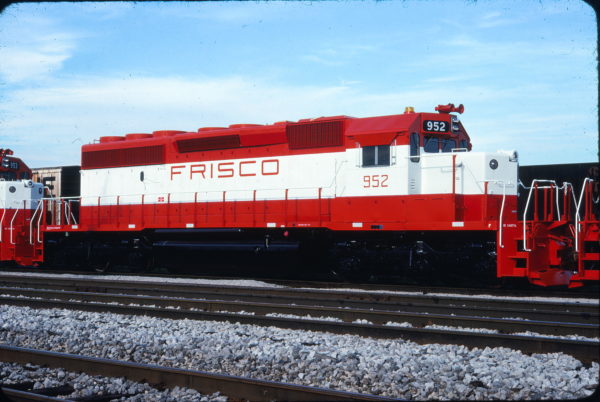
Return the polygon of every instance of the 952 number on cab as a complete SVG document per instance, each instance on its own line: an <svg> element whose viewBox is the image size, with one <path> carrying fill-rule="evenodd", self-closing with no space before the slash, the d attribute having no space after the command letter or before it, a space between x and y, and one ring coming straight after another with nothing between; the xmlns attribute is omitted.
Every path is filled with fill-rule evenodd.
<svg viewBox="0 0 600 402"><path fill-rule="evenodd" d="M369 175L363 176L363 188L373 188L388 187L387 180L388 182L388 175L384 174L380 175Z"/></svg>
<svg viewBox="0 0 600 402"><path fill-rule="evenodd" d="M448 132L449 130L449 123L444 121L428 120L424 120L423 123L423 131L434 132Z"/></svg>

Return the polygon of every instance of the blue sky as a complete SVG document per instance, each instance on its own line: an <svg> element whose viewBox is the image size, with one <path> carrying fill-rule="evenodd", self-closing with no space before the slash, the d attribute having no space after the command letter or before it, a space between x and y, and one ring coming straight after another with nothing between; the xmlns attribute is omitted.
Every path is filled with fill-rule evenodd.
<svg viewBox="0 0 600 402"><path fill-rule="evenodd" d="M554 163L590 162L597 160L598 142L597 112L598 96L596 20L593 8L581 1L404 1L250 2L26 3L12 4L0 16L0 147L10 147L32 167L80 164L80 146L102 136L170 129L195 131L198 127L248 123L268 124L276 121L343 114L360 117L402 113L405 106L414 106L416 111L432 111L438 103L464 103L466 112L460 117L472 139L474 152L518 149L522 165Z"/></svg>

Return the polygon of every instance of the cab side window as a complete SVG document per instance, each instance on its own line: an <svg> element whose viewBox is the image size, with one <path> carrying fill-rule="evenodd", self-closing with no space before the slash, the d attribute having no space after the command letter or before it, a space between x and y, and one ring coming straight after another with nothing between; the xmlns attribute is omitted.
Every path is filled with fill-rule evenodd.
<svg viewBox="0 0 600 402"><path fill-rule="evenodd" d="M390 166L390 145L378 145L376 146L366 146L362 148L362 155L363 167L374 166Z"/></svg>

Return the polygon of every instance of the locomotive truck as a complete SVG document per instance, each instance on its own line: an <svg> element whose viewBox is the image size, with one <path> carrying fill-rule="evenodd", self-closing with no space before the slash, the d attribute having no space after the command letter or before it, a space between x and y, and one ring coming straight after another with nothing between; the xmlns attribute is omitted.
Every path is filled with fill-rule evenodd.
<svg viewBox="0 0 600 402"><path fill-rule="evenodd" d="M437 272L469 274L465 267L494 273L497 278L526 277L533 285L577 287L599 279L597 181L586 177L577 192L572 184L539 179L523 185L518 178L518 155L516 151L473 152L471 140L458 116L465 108L451 104L437 106L434 112L416 112L408 106L402 114L361 118L338 116L277 122L269 125L235 124L225 127L203 127L193 132L170 130L101 137L97 142L82 146L79 196L53 197L43 183L32 182L30 168L3 149L0 188L0 259L26 266L75 259L101 270L122 259L148 267L158 247L172 241L208 245L212 243L253 244L257 252L284 245L294 245L307 265L313 260L335 265L340 272L402 271L410 273L437 267ZM524 207L517 209L519 196Z"/></svg>

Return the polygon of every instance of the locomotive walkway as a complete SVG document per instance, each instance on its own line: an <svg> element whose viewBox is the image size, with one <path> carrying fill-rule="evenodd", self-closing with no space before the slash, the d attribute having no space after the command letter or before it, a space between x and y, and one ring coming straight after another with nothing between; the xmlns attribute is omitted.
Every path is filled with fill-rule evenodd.
<svg viewBox="0 0 600 402"><path fill-rule="evenodd" d="M0 303L38 308L61 308L89 311L152 316L165 318L225 321L294 329L310 330L384 338L402 338L422 344L432 343L457 344L473 347L508 347L528 353L542 353L565 352L587 363L597 359L600 344L597 340L564 339L552 336L575 335L594 338L599 336L597 305L592 303L568 303L562 302L424 295L303 289L200 285L94 279L68 279L3 276L0 280ZM451 328L430 328L432 324ZM529 335L529 330L543 335Z"/></svg>

